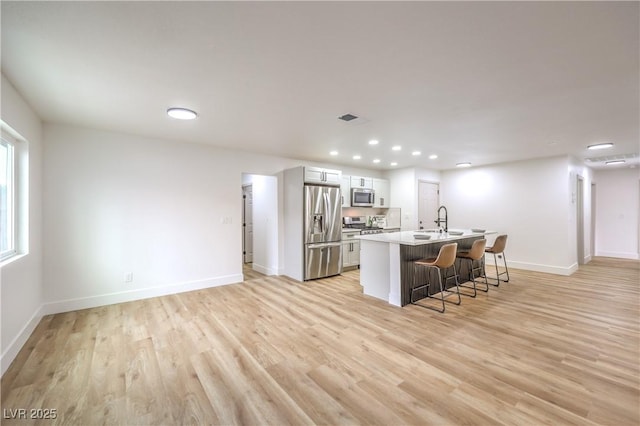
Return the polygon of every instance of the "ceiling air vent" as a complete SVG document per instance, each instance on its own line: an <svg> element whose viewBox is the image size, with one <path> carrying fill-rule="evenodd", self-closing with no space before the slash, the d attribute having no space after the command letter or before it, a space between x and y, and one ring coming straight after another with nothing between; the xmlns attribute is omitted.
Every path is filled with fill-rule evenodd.
<svg viewBox="0 0 640 426"><path fill-rule="evenodd" d="M348 122L357 119L358 117L352 114L345 114L337 118L346 122Z"/></svg>

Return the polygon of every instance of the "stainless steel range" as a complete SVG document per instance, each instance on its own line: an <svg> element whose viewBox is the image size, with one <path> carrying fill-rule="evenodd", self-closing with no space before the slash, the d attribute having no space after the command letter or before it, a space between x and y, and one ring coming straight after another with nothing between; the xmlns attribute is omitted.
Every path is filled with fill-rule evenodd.
<svg viewBox="0 0 640 426"><path fill-rule="evenodd" d="M354 216L350 217L344 217L343 220L344 224L344 228L356 229L360 230L361 235L373 234L382 233L383 229L377 226L372 226L367 224L367 220L366 216Z"/></svg>

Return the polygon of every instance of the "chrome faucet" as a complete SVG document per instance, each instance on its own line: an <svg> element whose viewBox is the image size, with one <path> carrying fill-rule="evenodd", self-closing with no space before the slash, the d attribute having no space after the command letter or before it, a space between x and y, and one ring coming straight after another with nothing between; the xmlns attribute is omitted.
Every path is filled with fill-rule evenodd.
<svg viewBox="0 0 640 426"><path fill-rule="evenodd" d="M446 207L444 205L439 207L438 212L438 219L434 221L439 228L442 229L442 225L444 222L444 232L448 232L448 215ZM441 210L444 209L444 219L441 218Z"/></svg>

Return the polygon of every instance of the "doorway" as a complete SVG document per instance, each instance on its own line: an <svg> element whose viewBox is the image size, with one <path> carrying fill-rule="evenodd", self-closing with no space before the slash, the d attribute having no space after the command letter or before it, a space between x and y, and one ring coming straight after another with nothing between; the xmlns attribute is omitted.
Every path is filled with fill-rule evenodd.
<svg viewBox="0 0 640 426"><path fill-rule="evenodd" d="M242 246L243 252L243 263L253 263L253 185L243 185L242 189L243 197L243 205L242 212L243 222L242 226L243 232L243 242Z"/></svg>
<svg viewBox="0 0 640 426"><path fill-rule="evenodd" d="M584 227L584 181L583 177L578 175L576 185L576 205L577 247L577 261L578 265L583 265L585 261Z"/></svg>
<svg viewBox="0 0 640 426"><path fill-rule="evenodd" d="M590 192L591 203L590 210L591 208L590 223L590 255L589 259L595 256L595 239L596 225L595 227L596 221L596 184L592 182L591 187L591 194Z"/></svg>
<svg viewBox="0 0 640 426"><path fill-rule="evenodd" d="M439 205L439 184L437 183L422 181L418 181L418 225L419 229L427 229L434 228L437 217L437 212Z"/></svg>
<svg viewBox="0 0 640 426"><path fill-rule="evenodd" d="M277 275L279 270L279 255L280 251L278 197L278 180L276 176L270 176L242 173L242 217L243 222L242 231L243 268L246 276L248 271L266 275Z"/></svg>

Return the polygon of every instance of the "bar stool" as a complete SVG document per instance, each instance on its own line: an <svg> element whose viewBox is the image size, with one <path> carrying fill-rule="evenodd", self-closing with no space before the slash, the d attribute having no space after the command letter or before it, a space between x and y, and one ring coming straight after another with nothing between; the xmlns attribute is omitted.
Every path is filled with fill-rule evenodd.
<svg viewBox="0 0 640 426"><path fill-rule="evenodd" d="M477 296L476 278L481 278L485 278L484 283L486 287L485 289L479 289L488 293L489 285L486 279L486 275L484 264L484 256L486 244L486 239L479 239L474 241L470 250L468 251L461 251L457 253L457 258L464 262L468 261L471 280L474 286L471 286L463 284L459 284L459 287L472 288L473 290L473 294L467 294L463 292L461 294L466 296L475 297ZM477 277L474 272L478 272ZM474 267L474 260L476 264Z"/></svg>
<svg viewBox="0 0 640 426"><path fill-rule="evenodd" d="M506 245L507 239L507 235L500 235L495 239L493 246L485 249L485 253L489 253L493 254L494 258L494 263L496 271L496 277L489 277L485 276L485 280L495 280L496 284L490 283L495 286L500 286L500 276L504 275L508 278L501 280L504 282L509 282L509 273L504 252ZM498 271L497 255L502 255L505 271L500 273Z"/></svg>
<svg viewBox="0 0 640 426"><path fill-rule="evenodd" d="M458 302L449 302L459 305L461 302L460 292L458 284L457 272L455 267L455 263L457 247L457 243L450 243L442 246L436 258L421 259L414 262L414 274L413 285L411 289L410 300L411 304L415 304L426 308L435 310L444 314L445 308L445 298L452 294L457 294L458 298ZM437 271L440 294L440 299L442 303L442 310L426 305L418 305L413 299L415 291L427 288L427 294L424 298L437 298L429 294L430 280L430 273L433 268ZM427 269L427 282L420 285L416 285L419 267ZM456 292L450 291L446 289L447 280L454 279L455 281ZM454 275L444 277L444 289L443 284L442 271L453 267ZM444 292L450 293L446 297Z"/></svg>

